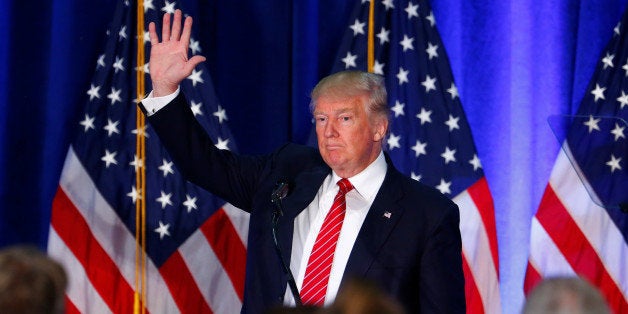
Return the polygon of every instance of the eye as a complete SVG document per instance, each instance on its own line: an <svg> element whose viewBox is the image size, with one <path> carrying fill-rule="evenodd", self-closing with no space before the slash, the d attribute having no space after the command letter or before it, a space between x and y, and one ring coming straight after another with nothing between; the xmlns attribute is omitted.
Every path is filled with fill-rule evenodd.
<svg viewBox="0 0 628 314"><path fill-rule="evenodd" d="M347 123L351 122L353 119L354 118L350 115L342 115L338 117L338 120L341 122L346 124Z"/></svg>
<svg viewBox="0 0 628 314"><path fill-rule="evenodd" d="M323 124L327 122L327 117L323 116L316 116L315 118L316 124Z"/></svg>

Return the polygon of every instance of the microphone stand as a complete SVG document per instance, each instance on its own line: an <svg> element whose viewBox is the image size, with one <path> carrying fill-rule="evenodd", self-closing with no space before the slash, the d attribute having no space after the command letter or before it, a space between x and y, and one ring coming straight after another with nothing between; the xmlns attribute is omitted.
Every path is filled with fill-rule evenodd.
<svg viewBox="0 0 628 314"><path fill-rule="evenodd" d="M277 236L277 228L279 217L283 215L283 210L282 199L285 198L288 192L288 184L281 182L272 194L271 202L276 205L276 209L273 211L272 218L272 234L275 247L277 253L280 259L284 273L288 276L288 284L294 299L297 306L301 306L302 302L294 277L290 269L287 265L284 259L282 254Z"/></svg>

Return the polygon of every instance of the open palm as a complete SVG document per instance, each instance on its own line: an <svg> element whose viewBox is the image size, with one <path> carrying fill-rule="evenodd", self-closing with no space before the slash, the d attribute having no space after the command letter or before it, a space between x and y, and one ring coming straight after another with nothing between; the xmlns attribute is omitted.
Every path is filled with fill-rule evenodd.
<svg viewBox="0 0 628 314"><path fill-rule="evenodd" d="M181 29L182 14L180 10L175 10L173 22L171 26L171 14L165 14L163 18L162 41L160 42L157 33L155 23L151 22L149 25L149 32L151 43L151 49L149 65L151 78L153 87L153 96L158 97L168 95L176 91L181 81L191 74L195 66L206 59L204 57L195 55L188 59L188 50L190 39L192 23L192 18L188 16L185 20L183 27Z"/></svg>

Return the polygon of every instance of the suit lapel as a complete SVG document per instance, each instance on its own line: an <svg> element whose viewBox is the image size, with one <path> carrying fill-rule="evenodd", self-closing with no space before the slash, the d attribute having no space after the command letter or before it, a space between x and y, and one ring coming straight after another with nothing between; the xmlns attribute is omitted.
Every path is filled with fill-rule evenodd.
<svg viewBox="0 0 628 314"><path fill-rule="evenodd" d="M361 228L351 253L345 270L344 277L351 274L363 275L367 272L381 248L396 224L403 214L403 208L398 205L398 201L403 196L403 192L401 188L400 179L401 174L389 163L387 173L382 185L369 211Z"/></svg>
<svg viewBox="0 0 628 314"><path fill-rule="evenodd" d="M278 226L278 237L284 258L287 262L290 260L292 245L292 241L294 229L294 219L311 203L319 189L323 181L330 172L329 167L317 167L310 171L304 172L300 174L290 183L292 187L283 202L284 215L280 218Z"/></svg>

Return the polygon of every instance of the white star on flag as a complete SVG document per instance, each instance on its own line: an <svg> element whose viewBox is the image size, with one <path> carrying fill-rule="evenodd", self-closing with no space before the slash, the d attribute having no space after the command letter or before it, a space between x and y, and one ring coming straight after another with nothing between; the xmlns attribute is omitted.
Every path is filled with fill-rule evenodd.
<svg viewBox="0 0 628 314"><path fill-rule="evenodd" d="M163 222L161 221L159 221L159 227L154 230L155 232L159 234L160 239L163 239L165 235L170 236L169 230L170 224L163 224Z"/></svg>

